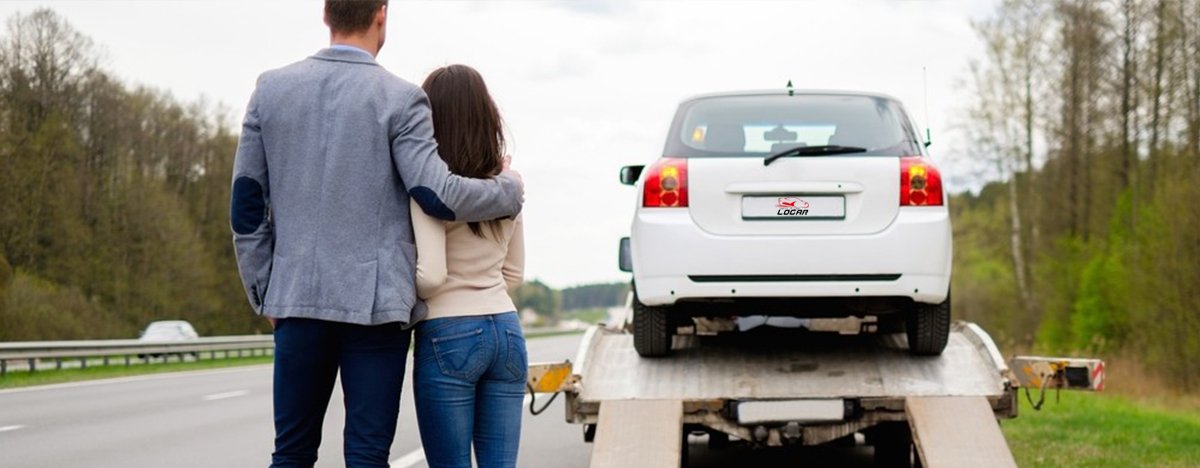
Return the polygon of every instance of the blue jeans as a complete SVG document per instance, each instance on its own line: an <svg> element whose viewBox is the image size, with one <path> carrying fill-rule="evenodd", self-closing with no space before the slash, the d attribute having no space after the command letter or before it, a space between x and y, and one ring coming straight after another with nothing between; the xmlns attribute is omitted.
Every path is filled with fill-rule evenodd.
<svg viewBox="0 0 1200 468"><path fill-rule="evenodd" d="M480 468L508 468L516 466L523 399L528 366L525 343L517 313L511 312L496 315L439 318L419 323L416 327L416 342L414 354L413 389L421 438L429 468L455 467L470 468L472 445Z"/></svg>
<svg viewBox="0 0 1200 468"><path fill-rule="evenodd" d="M346 467L389 467L388 457L397 424L400 397L411 333L397 323L369 326L299 318L280 319L275 330L274 401L276 436L271 468L312 467L316 462L323 420L340 369L346 414L344 433L344 454Z"/></svg>

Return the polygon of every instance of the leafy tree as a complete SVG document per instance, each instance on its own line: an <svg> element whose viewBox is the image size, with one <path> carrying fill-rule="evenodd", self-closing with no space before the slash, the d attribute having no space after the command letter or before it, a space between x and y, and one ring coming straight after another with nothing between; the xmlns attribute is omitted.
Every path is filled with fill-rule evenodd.
<svg viewBox="0 0 1200 468"><path fill-rule="evenodd" d="M524 283L512 292L515 305L519 311L529 309L542 316L552 320L556 319L561 309L561 297L560 293L536 279Z"/></svg>
<svg viewBox="0 0 1200 468"><path fill-rule="evenodd" d="M1200 294L1200 211L1195 204L1200 188L1194 181L1200 170L1200 33L1200 0L1004 0L993 17L975 26L988 53L972 65L969 83L974 96L962 120L972 146L963 150L981 165L999 168L979 195L957 194L952 203L956 244L954 300L957 314L983 323L1018 346L1042 348L1050 352L1118 352L1142 357L1148 369L1187 390L1200 385L1200 365L1191 357L1200 351L1200 320L1193 310Z"/></svg>

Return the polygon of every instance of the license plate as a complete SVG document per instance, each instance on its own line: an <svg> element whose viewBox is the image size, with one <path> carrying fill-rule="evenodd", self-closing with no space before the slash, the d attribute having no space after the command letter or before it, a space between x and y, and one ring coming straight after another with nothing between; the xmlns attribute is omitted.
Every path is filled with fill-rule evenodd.
<svg viewBox="0 0 1200 468"><path fill-rule="evenodd" d="M813 219L820 220L845 219L845 198L841 196L815 196L790 195L786 196L755 197L747 196L742 198L742 219L768 219L775 220L798 219Z"/></svg>

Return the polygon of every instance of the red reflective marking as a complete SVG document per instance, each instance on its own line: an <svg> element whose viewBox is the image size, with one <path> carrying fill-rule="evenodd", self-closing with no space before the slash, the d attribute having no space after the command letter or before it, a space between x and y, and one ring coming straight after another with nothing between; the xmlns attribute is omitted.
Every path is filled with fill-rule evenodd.
<svg viewBox="0 0 1200 468"><path fill-rule="evenodd" d="M1092 373L1093 386L1097 390L1103 390L1104 386L1104 377L1103 372L1104 366L1102 361L1097 364Z"/></svg>

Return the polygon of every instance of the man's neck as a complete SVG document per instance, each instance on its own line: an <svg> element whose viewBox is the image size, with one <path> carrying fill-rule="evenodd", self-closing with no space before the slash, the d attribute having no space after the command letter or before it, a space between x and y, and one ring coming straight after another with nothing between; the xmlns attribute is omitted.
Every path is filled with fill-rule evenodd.
<svg viewBox="0 0 1200 468"><path fill-rule="evenodd" d="M366 35L337 35L331 36L330 45L343 45L355 47L363 50L367 52L373 57L378 56L378 41L373 40Z"/></svg>

